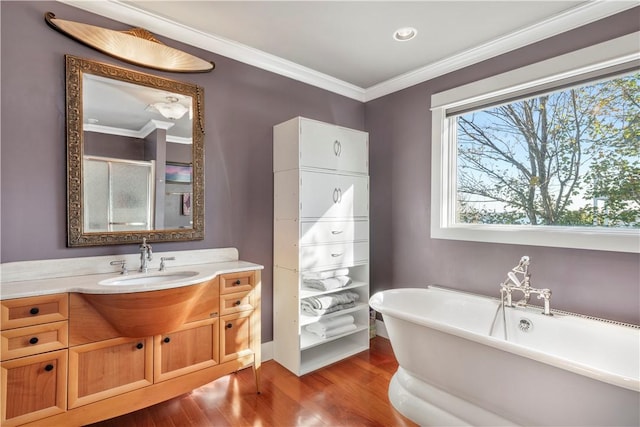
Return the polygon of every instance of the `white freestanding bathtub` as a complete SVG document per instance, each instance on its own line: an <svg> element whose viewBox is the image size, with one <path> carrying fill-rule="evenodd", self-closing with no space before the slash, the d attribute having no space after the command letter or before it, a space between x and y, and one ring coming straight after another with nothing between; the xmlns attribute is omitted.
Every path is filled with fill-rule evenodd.
<svg viewBox="0 0 640 427"><path fill-rule="evenodd" d="M398 411L422 426L459 425L640 426L640 331L638 327L556 312L551 316L544 316L537 307L506 307L503 315L500 300L431 286L424 289L394 289L377 293L370 298L370 306L382 314L399 367L389 386L389 399Z"/></svg>

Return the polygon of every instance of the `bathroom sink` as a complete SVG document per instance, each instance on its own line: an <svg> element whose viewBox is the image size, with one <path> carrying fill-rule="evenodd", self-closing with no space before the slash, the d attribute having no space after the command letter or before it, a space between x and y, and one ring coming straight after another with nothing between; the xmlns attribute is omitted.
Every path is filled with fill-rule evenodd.
<svg viewBox="0 0 640 427"><path fill-rule="evenodd" d="M100 285L109 286L147 285L152 285L178 281L190 278L199 274L198 272L192 271L177 271L175 272L171 272L152 274L138 274L130 276L122 276L108 279L98 282Z"/></svg>
<svg viewBox="0 0 640 427"><path fill-rule="evenodd" d="M135 291L123 293L80 294L122 337L141 337L157 335L175 330L185 323L194 306L198 302L203 291L208 288L209 282L206 281L190 285L174 287L166 289L145 291ZM148 284L151 279L157 284L159 280L178 280L195 276L196 272L188 271L148 275L138 274L134 276L112 279L111 283L121 286L136 280L133 284Z"/></svg>

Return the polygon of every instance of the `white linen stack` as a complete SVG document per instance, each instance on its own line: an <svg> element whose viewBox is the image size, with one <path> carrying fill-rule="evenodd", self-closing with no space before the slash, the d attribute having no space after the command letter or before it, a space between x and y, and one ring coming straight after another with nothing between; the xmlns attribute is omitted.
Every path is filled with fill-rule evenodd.
<svg viewBox="0 0 640 427"><path fill-rule="evenodd" d="M355 320L353 316L349 315L344 315L335 317L327 319L323 319L317 322L310 324L305 327L306 330L314 334L323 338L328 338L352 331L356 329Z"/></svg>
<svg viewBox="0 0 640 427"><path fill-rule="evenodd" d="M352 282L349 276L349 268L342 268L340 269L318 272L312 272L304 273L302 277L303 285L314 290L327 291L338 289L346 286Z"/></svg>
<svg viewBox="0 0 640 427"><path fill-rule="evenodd" d="M345 309L355 307L356 302L360 297L358 293L346 290L330 294L308 297L301 300L301 310L306 314L314 316L319 316Z"/></svg>

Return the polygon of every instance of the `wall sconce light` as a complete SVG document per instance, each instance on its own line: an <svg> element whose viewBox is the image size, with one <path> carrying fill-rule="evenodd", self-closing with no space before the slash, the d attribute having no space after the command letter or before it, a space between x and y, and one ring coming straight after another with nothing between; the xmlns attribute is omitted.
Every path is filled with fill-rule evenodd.
<svg viewBox="0 0 640 427"><path fill-rule="evenodd" d="M132 64L163 71L188 73L189 72L210 72L215 68L215 64L174 48L168 46L159 41L148 31L137 27L127 31L117 31L91 25L76 22L57 19L52 12L46 12L45 20L49 26L75 40L108 55Z"/></svg>

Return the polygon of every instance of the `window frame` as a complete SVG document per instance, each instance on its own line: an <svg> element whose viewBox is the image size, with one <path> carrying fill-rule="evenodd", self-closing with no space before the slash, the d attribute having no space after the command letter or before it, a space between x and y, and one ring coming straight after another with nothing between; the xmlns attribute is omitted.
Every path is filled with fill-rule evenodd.
<svg viewBox="0 0 640 427"><path fill-rule="evenodd" d="M640 229L617 229L601 227L576 227L516 225L470 224L455 223L456 201L457 148L451 137L456 133L455 120L447 120L447 112L459 110L472 105L480 105L521 96L565 83L607 74L614 70L640 66L640 53L637 42L640 32L631 34L494 76L431 95L432 124L431 195L431 238L525 245L640 253Z"/></svg>

